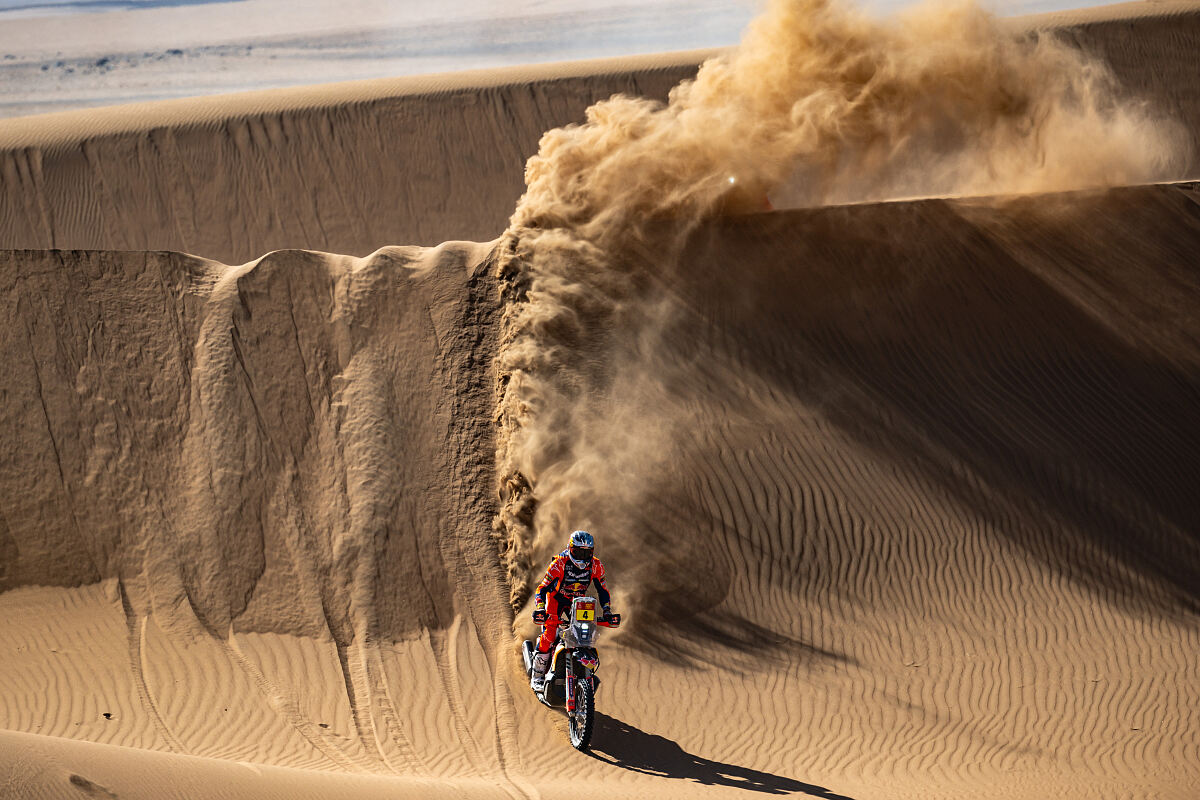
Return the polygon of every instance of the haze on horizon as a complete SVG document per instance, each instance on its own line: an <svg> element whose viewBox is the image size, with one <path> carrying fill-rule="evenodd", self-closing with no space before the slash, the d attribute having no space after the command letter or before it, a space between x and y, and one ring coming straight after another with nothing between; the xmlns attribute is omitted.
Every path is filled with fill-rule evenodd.
<svg viewBox="0 0 1200 800"><path fill-rule="evenodd" d="M136 102L345 81L722 47L736 44L745 26L761 6L760 0L592 0L516 0L467 0L450 6L413 2L283 0L0 0L0 118ZM1068 0L993 0L991 6L1003 17L1092 5ZM865 6L883 14L910 4L899 0L873 0Z"/></svg>

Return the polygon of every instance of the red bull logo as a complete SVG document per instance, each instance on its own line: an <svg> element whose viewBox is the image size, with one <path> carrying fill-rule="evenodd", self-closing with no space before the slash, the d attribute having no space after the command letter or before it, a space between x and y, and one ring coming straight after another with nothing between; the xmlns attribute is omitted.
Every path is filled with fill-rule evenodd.
<svg viewBox="0 0 1200 800"><path fill-rule="evenodd" d="M587 583L573 582L564 585L564 589L565 593L576 595L581 594L587 589Z"/></svg>

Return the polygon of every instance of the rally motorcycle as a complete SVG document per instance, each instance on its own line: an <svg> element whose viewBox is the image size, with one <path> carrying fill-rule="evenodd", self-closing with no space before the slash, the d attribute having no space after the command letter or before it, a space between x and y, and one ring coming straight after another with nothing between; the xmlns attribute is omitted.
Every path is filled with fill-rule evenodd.
<svg viewBox="0 0 1200 800"><path fill-rule="evenodd" d="M620 623L620 614L612 614L607 618L597 619L598 602L592 597L574 598L566 617L561 622L557 639L551 649L552 657L546 673L543 692L534 694L545 704L552 707L565 704L569 727L569 736L572 746L581 751L588 747L593 730L594 700L600 681L595 674L599 665L599 658L594 646L599 627L617 628ZM526 676L531 678L535 651L535 640L525 640L522 650Z"/></svg>

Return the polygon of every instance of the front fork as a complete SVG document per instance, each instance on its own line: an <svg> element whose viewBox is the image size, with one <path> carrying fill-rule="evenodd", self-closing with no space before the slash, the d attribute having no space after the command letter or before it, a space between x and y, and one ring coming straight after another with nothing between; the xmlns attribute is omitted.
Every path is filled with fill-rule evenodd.
<svg viewBox="0 0 1200 800"><path fill-rule="evenodd" d="M574 658L573 651L567 652L567 658L565 666L566 670L565 693L566 691L566 708L568 712L574 712L575 708L574 681L575 681L574 670Z"/></svg>
<svg viewBox="0 0 1200 800"><path fill-rule="evenodd" d="M566 674L565 678L566 708L567 712L574 712L575 708L575 700L574 685L576 680L586 680L590 682L593 680L590 667L585 666L584 670L586 674L584 678L577 678L574 674L575 654L573 650L566 653ZM593 684L593 692L596 686Z"/></svg>

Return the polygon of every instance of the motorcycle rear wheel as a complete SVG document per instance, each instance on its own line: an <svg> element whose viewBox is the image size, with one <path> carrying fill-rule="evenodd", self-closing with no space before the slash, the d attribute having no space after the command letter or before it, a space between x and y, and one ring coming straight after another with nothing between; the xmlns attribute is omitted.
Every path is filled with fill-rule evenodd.
<svg viewBox="0 0 1200 800"><path fill-rule="evenodd" d="M582 751L588 748L593 730L594 712L594 696L590 681L583 679L576 679L574 683L574 711L568 712L569 735L572 746L576 749Z"/></svg>

